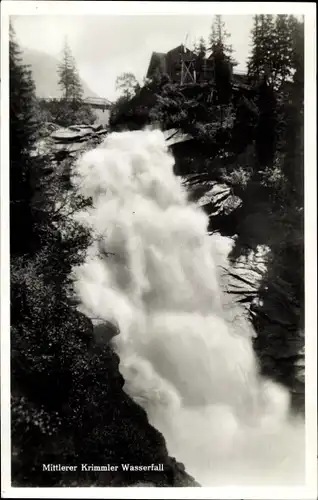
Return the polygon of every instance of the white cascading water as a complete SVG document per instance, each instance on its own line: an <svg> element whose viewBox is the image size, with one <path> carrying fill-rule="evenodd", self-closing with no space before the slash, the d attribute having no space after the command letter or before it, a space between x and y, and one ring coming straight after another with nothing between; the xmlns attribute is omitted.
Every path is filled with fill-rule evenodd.
<svg viewBox="0 0 318 500"><path fill-rule="evenodd" d="M255 485L260 486L302 485L304 481L304 422L291 417L289 410L289 394L282 387L260 377L251 342L252 331L247 321L244 332L224 309L224 302L219 282L218 263L225 258L218 240L207 235L208 218L200 208L189 202L180 180L173 172L173 158L169 153L161 131L137 131L111 134L98 149L85 154L75 167L73 182L80 193L93 199L93 208L76 216L91 228L95 241L89 250L85 264L74 270L76 292L87 315L117 324L121 333L111 340L120 357L120 370L125 379L125 391L146 410L150 423L164 435L169 453L184 464L187 471L203 486Z"/></svg>

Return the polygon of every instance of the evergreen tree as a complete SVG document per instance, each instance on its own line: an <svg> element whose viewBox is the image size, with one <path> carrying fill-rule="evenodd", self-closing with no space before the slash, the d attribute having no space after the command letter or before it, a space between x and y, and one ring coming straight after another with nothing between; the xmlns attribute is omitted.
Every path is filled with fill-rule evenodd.
<svg viewBox="0 0 318 500"><path fill-rule="evenodd" d="M200 37L199 42L195 45L194 52L197 56L196 63L196 81L199 82L203 80L204 78L204 73L206 57L207 50L206 43L203 37Z"/></svg>
<svg viewBox="0 0 318 500"><path fill-rule="evenodd" d="M36 120L35 107L35 88L30 69L22 63L21 54L12 25L10 23L9 60L10 81L9 85L10 99L10 245L11 255L30 253L35 245L32 206L34 173L32 169L33 162L31 154L35 144L37 132L39 125Z"/></svg>
<svg viewBox="0 0 318 500"><path fill-rule="evenodd" d="M272 71L274 47L275 35L275 30L274 15L254 15L254 24L252 32L252 50L250 58L248 62L248 74L251 81L258 82L265 74L267 78L271 78ZM268 80L269 84L270 80Z"/></svg>
<svg viewBox="0 0 318 500"><path fill-rule="evenodd" d="M195 45L194 50L195 54L205 59L207 51L207 46L205 41L203 37L200 37L199 41Z"/></svg>
<svg viewBox="0 0 318 500"><path fill-rule="evenodd" d="M232 85L231 81L232 77L232 66L234 62L231 55L233 51L232 46L226 43L226 42L230 35L226 31L224 22L222 20L222 16L217 15L213 24L211 33L209 39L210 44L209 49L211 52L210 59L212 59L214 64L214 77L217 95L218 97L218 104L223 105L229 103L232 93Z"/></svg>
<svg viewBox="0 0 318 500"><path fill-rule="evenodd" d="M82 99L83 91L75 61L70 48L68 44L67 40L65 40L63 51L63 58L62 62L58 65L59 85L63 93L64 99L68 100L79 101Z"/></svg>
<svg viewBox="0 0 318 500"><path fill-rule="evenodd" d="M279 88L284 84L286 80L290 79L292 67L292 58L293 50L292 33L290 23L289 15L277 15L275 20L274 35L274 52L272 55L273 60L272 67L272 77L274 85Z"/></svg>
<svg viewBox="0 0 318 500"><path fill-rule="evenodd" d="M291 62L293 74L293 78L294 88L297 89L297 94L303 106L304 92L304 19L299 20L293 16L289 16L288 23L289 21L289 27L291 34L291 42L292 46L291 57Z"/></svg>
<svg viewBox="0 0 318 500"><path fill-rule="evenodd" d="M299 208L303 208L304 196L303 190L304 188L304 23L290 15L289 24L292 49L291 60L292 84L288 86L284 94L283 120L284 126L284 133L281 150L286 153L283 165L283 171L287 183L285 187L288 189L288 196Z"/></svg>
<svg viewBox="0 0 318 500"><path fill-rule="evenodd" d="M228 38L229 40L230 35L225 28L225 24L223 20L221 15L216 15L213 23L211 29L211 33L209 37L209 48L212 52L216 49L221 49L227 59L232 61L232 57L233 49L231 45L227 43Z"/></svg>
<svg viewBox="0 0 318 500"><path fill-rule="evenodd" d="M275 17L272 15L254 15L254 26L252 32L252 53L248 65L249 76L252 81L259 81L261 77L266 76L268 84L272 85L278 91L291 76L292 72L293 46L292 37L291 20L291 16L283 15L278 15Z"/></svg>
<svg viewBox="0 0 318 500"><path fill-rule="evenodd" d="M67 126L84 123L89 124L94 123L96 117L91 108L86 105L83 101L83 90L76 63L69 46L67 40L65 40L62 62L58 65L59 85L62 91L62 99L49 104L50 111L51 111L54 118L54 122L62 126Z"/></svg>

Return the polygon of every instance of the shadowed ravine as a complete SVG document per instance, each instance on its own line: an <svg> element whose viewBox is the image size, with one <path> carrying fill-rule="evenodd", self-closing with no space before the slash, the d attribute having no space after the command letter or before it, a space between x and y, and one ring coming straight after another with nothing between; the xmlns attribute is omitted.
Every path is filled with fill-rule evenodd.
<svg viewBox="0 0 318 500"><path fill-rule="evenodd" d="M224 249L222 240L208 235L208 218L198 205L189 202L181 180L173 174L173 157L168 153L163 134L158 131L112 133L100 147L83 155L74 169L73 182L80 193L93 199L92 209L76 215L84 224L88 224L94 237L94 243L89 250L85 264L74 270L75 288L83 310L87 315L116 325L120 333L111 340L120 360L119 369L125 380L124 390L147 412L150 423L164 435L169 454L185 465L186 469L202 486L232 485L301 485L304 481L304 423L289 414L289 393L282 387L260 377L251 342L253 332L250 325L242 319L238 322L234 321L228 298L223 295L218 268L220 264L224 265L229 248Z"/></svg>

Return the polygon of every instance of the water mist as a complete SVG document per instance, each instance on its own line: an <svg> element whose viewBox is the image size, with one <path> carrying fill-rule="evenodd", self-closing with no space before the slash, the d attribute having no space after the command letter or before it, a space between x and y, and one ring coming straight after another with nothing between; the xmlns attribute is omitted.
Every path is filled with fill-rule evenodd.
<svg viewBox="0 0 318 500"><path fill-rule="evenodd" d="M120 357L120 370L125 380L125 391L146 410L150 423L164 434L169 454L185 464L186 469L203 486L255 485L262 486L301 485L304 481L304 423L290 416L288 391L278 385L259 376L257 363L252 347L250 325L246 322L246 329L238 328L227 314L219 282L218 262L225 259L218 240L207 234L208 218L198 206L189 202L181 181L173 172L173 158L169 153L161 131L137 131L111 134L96 150L86 153L75 166L73 182L80 193L93 198L93 206L85 212L77 214L82 223L88 225L94 237L94 242L88 251L86 262L74 271L76 292L87 315L116 323L121 333L111 340Z"/></svg>

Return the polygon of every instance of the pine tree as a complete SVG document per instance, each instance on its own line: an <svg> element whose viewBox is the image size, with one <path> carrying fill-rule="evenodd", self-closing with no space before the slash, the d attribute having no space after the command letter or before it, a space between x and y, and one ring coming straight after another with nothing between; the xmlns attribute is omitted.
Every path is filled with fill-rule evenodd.
<svg viewBox="0 0 318 500"><path fill-rule="evenodd" d="M254 15L254 24L252 32L252 52L248 64L248 72L249 76L252 81L258 82L262 76L266 75L267 79L271 75L272 69L275 35L274 15Z"/></svg>
<svg viewBox="0 0 318 500"><path fill-rule="evenodd" d="M278 91L291 76L292 72L292 67L293 49L291 23L290 16L284 15L279 15L275 17L272 15L256 15L254 18L254 26L252 32L252 53L248 65L248 71L251 80L256 82L260 80L262 76L266 76L268 84L272 85Z"/></svg>
<svg viewBox="0 0 318 500"><path fill-rule="evenodd" d="M204 73L206 57L207 50L206 43L203 37L201 37L198 42L198 43L195 44L194 51L197 57L196 62L196 81L198 82L204 79Z"/></svg>
<svg viewBox="0 0 318 500"><path fill-rule="evenodd" d="M55 104L54 114L55 122L62 126L68 126L79 123L92 123L97 119L91 108L88 107L83 101L83 90L76 63L69 46L67 40L65 40L63 51L63 57L62 62L58 65L59 85L62 91L62 99Z"/></svg>
<svg viewBox="0 0 318 500"><path fill-rule="evenodd" d="M59 85L63 94L64 100L81 101L83 93L83 91L75 61L70 48L66 39L64 44L63 53L63 58L62 62L58 65Z"/></svg>
<svg viewBox="0 0 318 500"><path fill-rule="evenodd" d="M9 57L10 85L9 89L10 95L10 243L12 256L31 252L35 243L34 236L32 206L33 190L32 185L34 177L32 170L33 161L31 153L36 141L36 136L39 125L36 119L35 107L36 103L35 88L30 69L22 63L21 54L12 25L10 23Z"/></svg>
<svg viewBox="0 0 318 500"><path fill-rule="evenodd" d="M290 21L288 15L277 15L275 20L274 39L274 52L272 55L273 59L272 70L273 74L272 78L276 88L280 88L291 76L293 47L292 38L292 32L290 28Z"/></svg>
<svg viewBox="0 0 318 500"><path fill-rule="evenodd" d="M198 55L202 55L202 57L204 57L206 56L207 48L206 43L203 37L200 37L200 38L198 42L195 46L195 53Z"/></svg>
<svg viewBox="0 0 318 500"><path fill-rule="evenodd" d="M220 105L228 104L231 98L232 90L232 85L231 81L232 77L232 66L234 62L231 55L233 51L232 47L228 44L226 42L230 35L226 31L224 22L222 20L222 16L217 15L213 24L211 33L209 39L210 44L209 49L211 52L210 59L212 59L214 64L214 77L218 101Z"/></svg>
<svg viewBox="0 0 318 500"><path fill-rule="evenodd" d="M284 95L284 129L285 133L282 148L286 153L283 168L284 174L287 182L286 189L288 186L288 196L293 200L293 204L303 210L304 196L304 92L304 23L294 18L290 18L290 32L292 40L292 47L291 64L293 76L292 81Z"/></svg>
<svg viewBox="0 0 318 500"><path fill-rule="evenodd" d="M226 30L224 22L221 15L216 15L213 23L211 29L211 33L209 39L209 48L212 52L217 49L222 51L226 57L230 60L233 52L233 49L231 45L227 43L228 38L229 40L230 34Z"/></svg>
<svg viewBox="0 0 318 500"><path fill-rule="evenodd" d="M299 20L293 16L289 16L288 22L291 35L291 43L292 47L291 56L291 62L293 73L293 78L294 88L297 88L298 95L301 102L303 103L304 95L304 20Z"/></svg>

